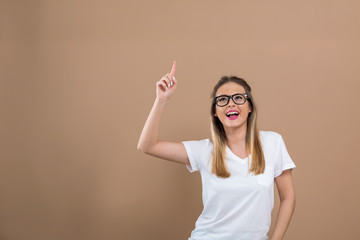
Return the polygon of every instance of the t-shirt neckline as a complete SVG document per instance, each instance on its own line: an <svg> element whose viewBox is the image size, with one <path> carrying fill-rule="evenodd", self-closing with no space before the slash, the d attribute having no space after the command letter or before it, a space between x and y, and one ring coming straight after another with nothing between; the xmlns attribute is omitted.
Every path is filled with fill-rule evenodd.
<svg viewBox="0 0 360 240"><path fill-rule="evenodd" d="M226 149L231 156L236 159L240 161L240 163L245 164L247 161L250 156L251 158L251 154L249 154L249 156L243 159L244 158L241 158L232 152L228 146L226 144Z"/></svg>

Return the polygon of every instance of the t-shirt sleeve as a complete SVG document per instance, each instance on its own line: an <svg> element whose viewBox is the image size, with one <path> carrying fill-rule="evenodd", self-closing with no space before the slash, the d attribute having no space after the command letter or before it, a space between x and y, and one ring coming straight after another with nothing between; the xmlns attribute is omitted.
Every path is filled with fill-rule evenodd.
<svg viewBox="0 0 360 240"><path fill-rule="evenodd" d="M201 162L203 159L205 155L205 147L206 149L207 140L205 139L203 140L181 141L184 145L189 159L190 165L186 163L186 166L189 172L195 172L200 170Z"/></svg>
<svg viewBox="0 0 360 240"><path fill-rule="evenodd" d="M279 138L277 151L275 165L275 178L279 176L285 170L289 169L296 168L296 166L292 160L286 148L285 142L284 141L281 135L279 133Z"/></svg>

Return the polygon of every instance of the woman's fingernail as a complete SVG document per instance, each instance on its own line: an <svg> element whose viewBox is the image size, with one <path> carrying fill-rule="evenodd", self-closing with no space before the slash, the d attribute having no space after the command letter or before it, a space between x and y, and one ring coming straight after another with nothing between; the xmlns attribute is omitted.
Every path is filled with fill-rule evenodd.
<svg viewBox="0 0 360 240"><path fill-rule="evenodd" d="M168 84L168 87L170 87L170 84Z"/></svg>
<svg viewBox="0 0 360 240"><path fill-rule="evenodd" d="M173 76L174 81L175 79L175 77Z"/></svg>
<svg viewBox="0 0 360 240"><path fill-rule="evenodd" d="M173 83L171 80L171 85L172 87Z"/></svg>

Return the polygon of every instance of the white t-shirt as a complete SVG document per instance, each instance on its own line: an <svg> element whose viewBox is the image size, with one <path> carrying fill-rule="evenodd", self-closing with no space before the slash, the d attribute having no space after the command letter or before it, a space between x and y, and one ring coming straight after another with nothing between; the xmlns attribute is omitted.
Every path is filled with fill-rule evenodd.
<svg viewBox="0 0 360 240"><path fill-rule="evenodd" d="M271 214L274 204L274 178L280 175L283 170L294 168L296 167L288 153L282 136L278 133L271 131L259 131L259 133L266 164L265 173L255 176L252 172L248 174L248 157L243 159L232 153L228 146L226 148L226 165L228 170L232 175L228 178L221 178L211 173L213 145L209 138L197 141L182 141L185 147L190 161L190 165L185 165L190 172L200 171L202 183L202 190L203 210L195 224L195 229L192 231L191 236L188 240L268 240L268 233L271 223ZM251 154L249 157L249 166L251 166Z"/></svg>

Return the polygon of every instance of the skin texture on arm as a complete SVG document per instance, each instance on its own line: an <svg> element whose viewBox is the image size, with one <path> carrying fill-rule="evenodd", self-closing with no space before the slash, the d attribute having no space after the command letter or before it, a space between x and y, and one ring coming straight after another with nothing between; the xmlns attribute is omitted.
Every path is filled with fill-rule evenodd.
<svg viewBox="0 0 360 240"><path fill-rule="evenodd" d="M283 173L275 179L276 185L279 193L280 201L280 205L273 233L270 240L282 240L285 234L288 227L295 208L295 190L294 188L291 169L283 171Z"/></svg>

